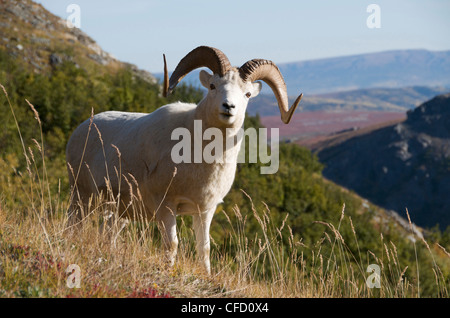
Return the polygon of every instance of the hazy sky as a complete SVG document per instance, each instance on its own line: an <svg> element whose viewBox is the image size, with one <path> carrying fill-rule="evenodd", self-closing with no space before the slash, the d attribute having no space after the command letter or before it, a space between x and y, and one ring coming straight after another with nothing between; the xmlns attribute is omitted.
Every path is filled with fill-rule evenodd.
<svg viewBox="0 0 450 318"><path fill-rule="evenodd" d="M131 62L151 72L163 72L162 53L166 54L170 70L187 52L200 45L207 45L219 48L228 56L232 64L239 66L250 58L270 59L278 63L398 49L450 50L450 0L369 0L319 0L315 1L253 0L208 0L37 0L51 12L63 18L70 16L66 11L68 4L78 4L81 9L81 29L94 39L103 49L123 61ZM372 3L380 6L381 28L368 28L366 21L371 14L366 8Z"/></svg>

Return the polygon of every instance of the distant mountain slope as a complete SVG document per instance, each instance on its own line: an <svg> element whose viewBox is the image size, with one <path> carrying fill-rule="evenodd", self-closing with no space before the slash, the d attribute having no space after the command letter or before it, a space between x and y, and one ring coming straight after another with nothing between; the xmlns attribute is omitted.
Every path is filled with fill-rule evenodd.
<svg viewBox="0 0 450 318"><path fill-rule="evenodd" d="M320 161L325 163L324 176L354 191L381 206L401 212L407 207L413 218L418 225L431 227L438 223L443 229L450 224L450 93L436 97L413 110L408 112L406 121L370 132L350 139L345 139L340 143L334 143L318 153Z"/></svg>
<svg viewBox="0 0 450 318"><path fill-rule="evenodd" d="M314 95L307 95L305 94L299 106L301 110L305 112L318 111L379 111L404 112L417 106L435 96L445 93L450 92L450 88L417 86L413 87L391 88L377 88L363 89ZM279 115L276 99L273 95L262 94L249 101L248 111L250 115L271 116L275 116ZM294 117L302 114L297 111ZM291 98L291 103L293 102L293 98Z"/></svg>
<svg viewBox="0 0 450 318"><path fill-rule="evenodd" d="M379 111L375 112L369 111L316 111L312 112L304 112L294 115L289 125L284 124L280 119L280 115L261 117L261 123L268 128L279 128L279 135L281 139L288 139L302 145L306 145L318 138L330 137L338 135L345 132L358 132L363 129L375 125L382 125L387 122L397 121L398 122L404 120L407 116L402 112L387 112Z"/></svg>
<svg viewBox="0 0 450 318"><path fill-rule="evenodd" d="M400 87L421 85L426 86L450 86L450 51L441 51L436 52L424 50L399 50L357 55L281 64L278 65L290 89L300 89L306 94L312 94L351 90L364 88L385 87L396 88Z"/></svg>
<svg viewBox="0 0 450 318"><path fill-rule="evenodd" d="M403 122L406 118L406 114L400 113L388 113L390 114L389 118L382 116L378 122L374 120L367 122L367 125L361 125L356 128L344 129L326 134L317 135L313 137L295 140L296 143L307 148L313 152L311 153L317 153L326 148L328 148L341 143L355 137L373 132L374 131ZM382 112L370 112L370 114L387 114Z"/></svg>

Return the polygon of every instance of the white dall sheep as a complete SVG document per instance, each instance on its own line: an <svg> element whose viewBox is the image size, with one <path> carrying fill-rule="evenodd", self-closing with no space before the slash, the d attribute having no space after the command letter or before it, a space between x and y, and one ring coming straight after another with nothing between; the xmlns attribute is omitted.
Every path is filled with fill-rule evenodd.
<svg viewBox="0 0 450 318"><path fill-rule="evenodd" d="M101 138L93 131L88 135L91 124L89 119L84 122L75 130L68 143L66 153L69 170L69 177L71 185L76 194L72 204L72 213L79 214L77 199L86 207L91 196L107 189L107 176L114 195L120 195L125 210L130 197L130 187L123 181L132 175L138 185L145 209L145 213L157 220L161 232L169 263L174 264L178 242L176 231L176 215L192 215L198 255L207 271L210 272L209 251L210 247L209 230L212 218L217 206L229 191L234 180L240 141L229 149L224 148L227 161L223 163L174 163L171 157L172 150L178 141L172 139L172 132L179 127L185 128L194 135L194 120L201 120L203 131L213 126L223 132L223 136L233 137L243 125L249 98L258 95L262 83L254 81L262 80L270 86L277 99L283 123L288 123L302 96L298 97L293 106L289 109L285 82L277 66L271 61L260 59L251 60L238 68L231 66L226 56L218 49L202 46L188 53L179 63L169 80L165 58L164 96L171 92L186 74L199 67L206 67L213 71L212 75L202 69L199 76L201 83L208 91L203 100L197 105L178 102L164 106L149 114L110 111L98 114L93 117L93 123L101 133ZM124 178L118 178L118 170ZM116 146L121 154L119 159Z"/></svg>

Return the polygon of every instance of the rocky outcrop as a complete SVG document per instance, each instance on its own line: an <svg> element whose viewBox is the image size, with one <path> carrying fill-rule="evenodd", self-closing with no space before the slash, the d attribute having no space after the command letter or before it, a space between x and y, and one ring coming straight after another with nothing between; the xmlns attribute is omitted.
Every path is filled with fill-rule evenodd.
<svg viewBox="0 0 450 318"><path fill-rule="evenodd" d="M362 196L385 208L397 211L400 215L404 215L407 207L414 222L420 226L431 227L438 223L442 229L450 225L450 94L438 96L407 113L407 119L403 122L346 140L341 143L321 150L318 154L320 161L325 163L324 176L356 192Z"/></svg>
<svg viewBox="0 0 450 318"><path fill-rule="evenodd" d="M64 62L71 62L84 69L92 70L95 65L100 66L93 72L104 71L114 71L121 67L126 67L132 70L136 76L152 83L156 82L155 77L147 71L138 69L135 65L119 61L111 54L103 50L94 40L81 30L75 27L71 28L67 27L67 21L56 16L47 11L43 6L30 0L0 0L0 48L4 48L11 55L21 59L36 73L47 72Z"/></svg>

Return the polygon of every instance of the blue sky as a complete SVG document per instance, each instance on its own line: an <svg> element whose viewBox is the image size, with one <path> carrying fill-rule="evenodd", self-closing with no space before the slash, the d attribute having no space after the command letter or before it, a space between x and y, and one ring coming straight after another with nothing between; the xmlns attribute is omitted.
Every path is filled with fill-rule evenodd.
<svg viewBox="0 0 450 318"><path fill-rule="evenodd" d="M219 48L228 56L232 64L239 65L252 58L266 58L279 63L399 49L450 50L450 1L446 0L370 0L319 0L315 1L261 0L231 0L223 1L189 0L35 0L53 13L63 18L70 16L65 10L69 4L78 4L81 9L81 29L94 39L101 47L121 60L133 63L151 72L163 72L162 53L167 55L170 70L187 52L200 45L207 45ZM368 29L366 21L371 14L365 10L372 2L380 7L381 28Z"/></svg>

